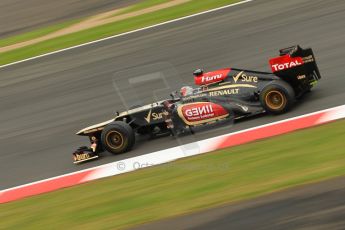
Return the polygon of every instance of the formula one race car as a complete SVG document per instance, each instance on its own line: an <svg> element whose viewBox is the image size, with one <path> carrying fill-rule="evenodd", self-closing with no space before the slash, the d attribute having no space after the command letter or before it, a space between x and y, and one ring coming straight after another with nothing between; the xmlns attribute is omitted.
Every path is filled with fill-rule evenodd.
<svg viewBox="0 0 345 230"><path fill-rule="evenodd" d="M105 150L114 154L122 153L130 150L135 145L136 134L148 134L153 137L158 137L164 135L178 135L197 126L209 124L228 119L229 120L237 119L263 113L281 114L289 110L294 104L295 100L308 93L321 77L311 48L303 49L298 45L280 50L280 56L269 60L270 65L273 73L263 72L232 68L227 68L205 73L200 69L194 71L195 88L186 86L181 88L180 92L173 92L170 99L164 100L118 113L116 117L108 121L88 127L79 131L76 135L88 136L91 143L91 148L81 147L73 153L74 162L78 163L98 158L100 153Z"/></svg>

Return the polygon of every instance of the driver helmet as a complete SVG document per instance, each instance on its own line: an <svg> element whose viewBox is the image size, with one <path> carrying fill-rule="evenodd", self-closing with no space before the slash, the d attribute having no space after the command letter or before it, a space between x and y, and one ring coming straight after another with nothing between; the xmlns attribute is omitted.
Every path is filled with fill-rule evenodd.
<svg viewBox="0 0 345 230"><path fill-rule="evenodd" d="M183 86L180 90L181 97L182 96L188 96L193 94L193 88L189 86Z"/></svg>
<svg viewBox="0 0 345 230"><path fill-rule="evenodd" d="M198 77L202 75L203 75L204 72L203 69L196 69L193 73L194 76Z"/></svg>

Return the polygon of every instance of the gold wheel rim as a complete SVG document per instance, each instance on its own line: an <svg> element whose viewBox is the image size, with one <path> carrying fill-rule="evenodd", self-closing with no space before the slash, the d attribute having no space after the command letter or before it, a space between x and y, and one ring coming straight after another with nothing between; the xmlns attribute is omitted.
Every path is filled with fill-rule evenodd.
<svg viewBox="0 0 345 230"><path fill-rule="evenodd" d="M276 90L275 90L268 92L265 97L266 105L271 109L275 110L283 108L286 104L286 99L284 95L280 92Z"/></svg>
<svg viewBox="0 0 345 230"><path fill-rule="evenodd" d="M107 145L108 146L113 149L117 149L121 148L124 144L124 140L123 136L120 132L116 131L111 131L107 133L105 138Z"/></svg>

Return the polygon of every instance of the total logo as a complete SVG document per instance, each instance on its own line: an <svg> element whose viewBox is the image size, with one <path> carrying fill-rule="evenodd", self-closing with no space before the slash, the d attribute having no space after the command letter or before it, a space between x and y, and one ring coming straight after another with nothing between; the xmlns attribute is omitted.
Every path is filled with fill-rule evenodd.
<svg viewBox="0 0 345 230"><path fill-rule="evenodd" d="M222 80L223 76L223 74L216 74L218 75L210 76L202 76L201 82L204 83L213 82L217 80Z"/></svg>
<svg viewBox="0 0 345 230"><path fill-rule="evenodd" d="M277 64L273 64L272 67L273 71L278 71L288 69L294 67L299 66L303 64L302 61L296 60L294 61L293 61L285 63Z"/></svg>

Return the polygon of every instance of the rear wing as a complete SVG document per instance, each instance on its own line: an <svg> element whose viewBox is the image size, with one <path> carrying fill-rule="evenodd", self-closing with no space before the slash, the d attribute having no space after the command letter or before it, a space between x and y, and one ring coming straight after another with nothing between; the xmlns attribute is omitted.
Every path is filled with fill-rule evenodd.
<svg viewBox="0 0 345 230"><path fill-rule="evenodd" d="M301 87L309 85L311 86L317 81L321 78L320 72L316 63L315 57L311 48L302 49L299 45L286 48L280 50L280 56L273 58L269 60L272 72L279 77L288 82L294 87Z"/></svg>

